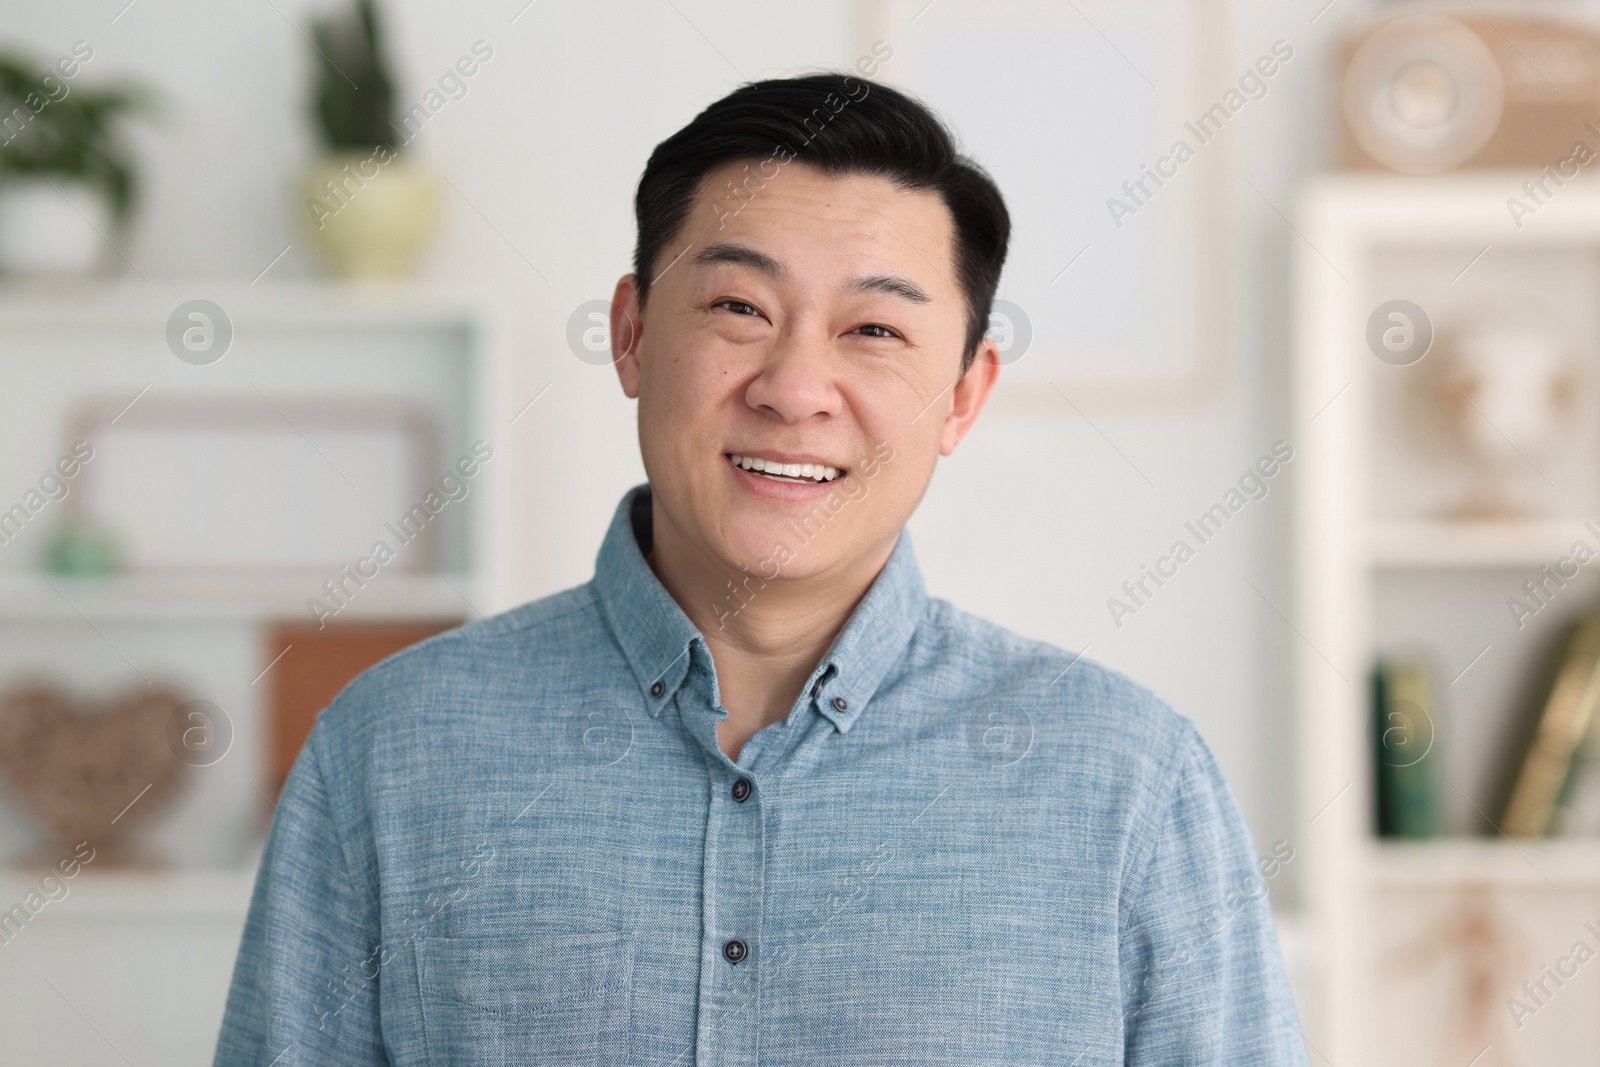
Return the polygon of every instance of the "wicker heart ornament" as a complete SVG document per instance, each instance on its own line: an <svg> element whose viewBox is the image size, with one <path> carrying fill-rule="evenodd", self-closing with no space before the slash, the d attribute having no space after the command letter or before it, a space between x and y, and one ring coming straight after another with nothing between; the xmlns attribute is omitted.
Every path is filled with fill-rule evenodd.
<svg viewBox="0 0 1600 1067"><path fill-rule="evenodd" d="M186 768L169 741L170 720L186 697L168 686L137 685L99 705L77 700L59 686L45 681L28 681L0 695L0 776L38 821L48 840L46 847L64 855L80 842L91 842L102 862L130 862L120 845L129 832L158 815Z"/></svg>

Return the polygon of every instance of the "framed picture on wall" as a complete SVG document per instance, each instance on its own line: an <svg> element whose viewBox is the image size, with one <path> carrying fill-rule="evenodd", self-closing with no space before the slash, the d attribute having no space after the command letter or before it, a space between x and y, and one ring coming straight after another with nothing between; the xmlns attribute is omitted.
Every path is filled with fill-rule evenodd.
<svg viewBox="0 0 1600 1067"><path fill-rule="evenodd" d="M71 514L110 531L129 570L144 573L325 573L360 556L381 538L396 546L395 570L428 571L436 562L438 532L427 511L411 516L429 490L428 472L438 453L436 428L426 413L410 404L367 399L269 397L259 394L147 396L130 406L123 398L85 401L70 420L71 439L87 441L96 451L65 504Z"/></svg>
<svg viewBox="0 0 1600 1067"><path fill-rule="evenodd" d="M1246 93L1217 57L1227 55L1224 12L1214 0L862 0L857 72L922 98L950 122L967 152L987 169L1004 194L1013 224L1010 248L991 321L1006 367L1001 380L1024 384L1015 394L1055 398L1052 384L1075 399L1135 402L1194 399L1212 392L1225 377L1228 327L1230 130L1271 84L1265 76L1252 77Z"/></svg>

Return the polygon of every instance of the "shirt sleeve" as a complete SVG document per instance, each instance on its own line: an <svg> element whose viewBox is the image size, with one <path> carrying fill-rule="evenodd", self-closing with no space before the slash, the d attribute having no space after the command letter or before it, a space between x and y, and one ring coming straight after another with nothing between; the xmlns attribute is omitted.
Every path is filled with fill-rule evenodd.
<svg viewBox="0 0 1600 1067"><path fill-rule="evenodd" d="M355 877L333 814L318 747L323 724L320 718L290 771L273 818L253 892L216 1051L214 1067L287 1067L304 1064L338 1064L344 1067L388 1065L378 1020L378 983L382 976L374 883Z"/></svg>
<svg viewBox="0 0 1600 1067"><path fill-rule="evenodd" d="M1141 853L1123 895L1119 940L1126 1065L1133 1067L1179 1064L1211 1064L1238 1067L1306 1065L1307 1055L1274 932L1267 896L1272 880L1293 857L1292 845L1283 841L1259 861L1235 800L1210 750L1189 726L1187 737L1136 847Z"/></svg>

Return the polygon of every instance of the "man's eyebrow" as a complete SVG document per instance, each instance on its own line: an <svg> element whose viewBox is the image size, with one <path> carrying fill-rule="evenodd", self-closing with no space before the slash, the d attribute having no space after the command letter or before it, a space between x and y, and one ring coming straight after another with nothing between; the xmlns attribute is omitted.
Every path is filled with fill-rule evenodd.
<svg viewBox="0 0 1600 1067"><path fill-rule="evenodd" d="M922 304L930 302L931 298L922 288L909 280L895 275L874 275L855 279L846 287L850 292L875 292L899 297L910 302Z"/></svg>
<svg viewBox="0 0 1600 1067"><path fill-rule="evenodd" d="M781 263L771 256L743 244L720 242L706 247L695 255L693 262L700 266L723 263L748 267L775 279L783 277L785 272ZM856 278L847 284L846 291L853 293L881 293L919 304L928 303L932 300L925 290L910 280L896 275L872 275Z"/></svg>
<svg viewBox="0 0 1600 1067"><path fill-rule="evenodd" d="M722 263L745 266L774 278L781 278L784 273L783 267L775 258L748 246L736 243L720 242L706 247L696 254L693 261L696 265L709 265Z"/></svg>

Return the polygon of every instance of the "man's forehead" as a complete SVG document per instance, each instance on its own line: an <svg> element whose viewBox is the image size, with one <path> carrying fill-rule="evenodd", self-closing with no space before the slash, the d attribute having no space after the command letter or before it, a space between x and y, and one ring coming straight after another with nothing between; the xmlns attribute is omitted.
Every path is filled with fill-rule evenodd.
<svg viewBox="0 0 1600 1067"><path fill-rule="evenodd" d="M783 166L774 177L761 178L753 162L738 161L710 171L698 194L693 226L686 234L695 244L689 263L703 270L726 264L753 270L776 279L782 278L784 246L797 236L816 236L825 247L867 254L903 271L925 275L936 271L945 281L953 249L954 225L949 212L936 192L926 189L906 189L880 175L858 172L831 175L796 161ZM939 279L927 277L922 296ZM872 274L872 268L863 262L858 270Z"/></svg>

